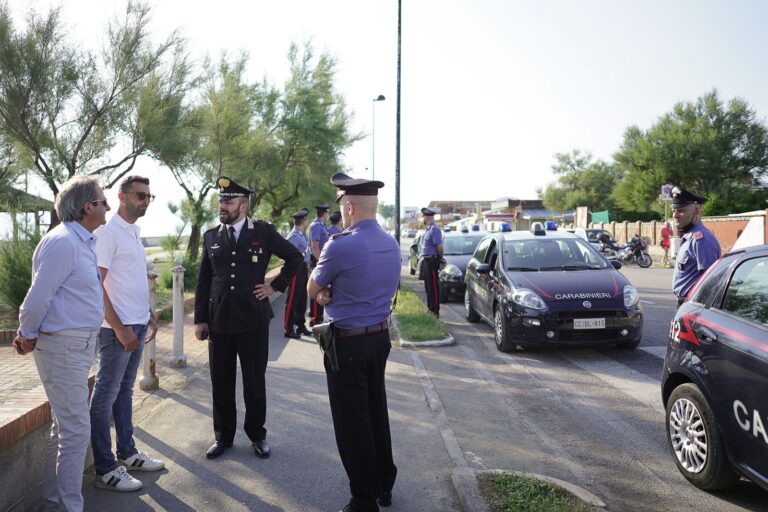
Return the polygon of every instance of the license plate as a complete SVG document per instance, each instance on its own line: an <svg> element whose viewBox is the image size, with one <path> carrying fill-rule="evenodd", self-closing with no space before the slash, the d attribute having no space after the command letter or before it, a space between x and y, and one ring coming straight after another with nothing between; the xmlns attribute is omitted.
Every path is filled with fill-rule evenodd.
<svg viewBox="0 0 768 512"><path fill-rule="evenodd" d="M574 319L574 329L605 329L605 318L591 318L589 319Z"/></svg>

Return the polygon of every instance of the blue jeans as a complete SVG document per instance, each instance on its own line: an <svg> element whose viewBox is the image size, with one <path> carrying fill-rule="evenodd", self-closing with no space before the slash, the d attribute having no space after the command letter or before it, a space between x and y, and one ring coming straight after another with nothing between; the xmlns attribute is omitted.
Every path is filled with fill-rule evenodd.
<svg viewBox="0 0 768 512"><path fill-rule="evenodd" d="M132 394L138 368L140 364L148 325L130 325L138 339L138 348L132 352L126 352L117 338L114 330L109 328L100 328L98 346L99 364L90 406L91 438L96 474L103 475L115 469L117 464L112 448L110 429L110 415L114 418L117 441L117 457L124 460L138 452L133 439L132 408Z"/></svg>

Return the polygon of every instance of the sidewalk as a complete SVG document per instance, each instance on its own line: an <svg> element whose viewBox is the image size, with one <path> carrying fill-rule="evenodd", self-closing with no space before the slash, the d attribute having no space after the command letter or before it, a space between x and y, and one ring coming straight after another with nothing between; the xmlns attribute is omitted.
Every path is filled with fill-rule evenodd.
<svg viewBox="0 0 768 512"><path fill-rule="evenodd" d="M270 354L267 375L268 408L266 426L273 456L264 460L256 457L242 429L237 434L234 447L216 460L207 460L204 453L213 441L210 382L207 364L207 342L195 341L191 316L185 317L185 350L189 366L182 369L171 369L168 364L172 341L170 324L163 325L158 333L157 366L161 389L148 393L140 390L137 385L134 393L135 435L138 448L166 461L166 469L156 473L133 473L144 482L144 488L134 493L120 493L94 488L92 467L85 475L83 489L87 511L139 512L144 511L339 511L349 498L348 483L338 455L334 437L321 354L312 338L297 340L283 338L280 319L284 297L279 297L273 305L276 315L270 327ZM439 435L408 352L393 348L387 371L387 382L394 455L399 472L390 511L456 511L460 509L450 483L452 464ZM238 370L238 421L242 422L243 404Z"/></svg>

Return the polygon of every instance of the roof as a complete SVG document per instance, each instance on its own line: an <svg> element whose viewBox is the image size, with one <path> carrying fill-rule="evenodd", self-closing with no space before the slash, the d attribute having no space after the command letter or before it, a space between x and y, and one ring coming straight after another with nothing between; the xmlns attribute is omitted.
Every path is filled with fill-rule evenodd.
<svg viewBox="0 0 768 512"><path fill-rule="evenodd" d="M540 219L549 218L554 215L552 211L548 209L544 208L523 208L520 216L524 219Z"/></svg>
<svg viewBox="0 0 768 512"><path fill-rule="evenodd" d="M536 235L528 230L518 230L520 231L503 232L495 233L502 235L502 237L505 241L512 240L519 240L534 239L538 240L551 239L582 239L574 234L562 231L544 231L544 235Z"/></svg>
<svg viewBox="0 0 768 512"><path fill-rule="evenodd" d="M0 211L33 212L48 211L53 209L53 202L35 195L19 190L9 186L4 186L0 185Z"/></svg>

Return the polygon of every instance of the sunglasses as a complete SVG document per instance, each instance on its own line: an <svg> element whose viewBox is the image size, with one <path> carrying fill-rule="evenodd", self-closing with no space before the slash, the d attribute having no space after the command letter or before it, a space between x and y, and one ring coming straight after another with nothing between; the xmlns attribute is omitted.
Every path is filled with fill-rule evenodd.
<svg viewBox="0 0 768 512"><path fill-rule="evenodd" d="M148 193L142 192L128 192L128 194L133 194L141 201L148 199L150 203L154 200L156 196Z"/></svg>
<svg viewBox="0 0 768 512"><path fill-rule="evenodd" d="M96 205L101 204L106 208L108 205L107 199L102 199L100 200L87 201L90 203Z"/></svg>

